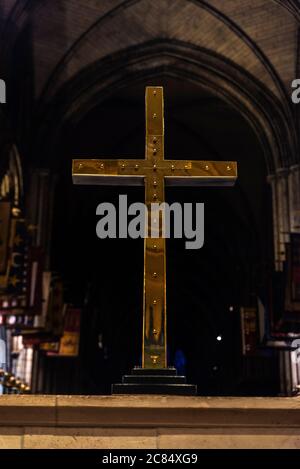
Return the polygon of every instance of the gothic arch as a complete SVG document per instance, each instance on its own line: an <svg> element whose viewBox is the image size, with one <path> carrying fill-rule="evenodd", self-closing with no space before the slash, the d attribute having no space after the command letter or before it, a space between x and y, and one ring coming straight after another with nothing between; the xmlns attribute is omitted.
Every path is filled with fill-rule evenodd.
<svg viewBox="0 0 300 469"><path fill-rule="evenodd" d="M38 119L43 122L42 130L36 140L34 145L36 155L44 154L50 165L55 151L55 146L65 125L73 125L92 108L117 89L145 78L171 76L197 83L225 101L238 110L250 124L254 130L263 148L269 175L275 173L278 169L296 164L298 160L296 134L293 121L286 113L281 101L260 82L240 67L219 55L208 50L177 41L161 40L134 47L105 58L88 67L62 87L60 91Z"/></svg>
<svg viewBox="0 0 300 469"><path fill-rule="evenodd" d="M185 14L183 7L189 5L194 8L194 16L207 14L203 18L199 16L199 25L204 22L211 22L210 33L219 26L226 38L226 47L222 48L224 57L239 63L242 55L248 58L243 67L247 68L250 62L252 66L251 71L255 76L260 75L263 79L283 101L286 101L287 94L282 82L274 66L258 45L244 30L222 11L222 8L217 8L208 1L200 0L178 0L177 4L181 4L181 9L168 10L168 19L179 27L182 22L189 24L190 16ZM80 70L79 63L88 66L93 56L99 58L99 54L108 55L113 54L122 47L126 48L138 45L140 41L136 36L131 43L126 43L126 36L118 39L116 48L112 45L104 52L100 50L95 51L95 45L104 41L103 29L113 27L112 31L122 31L122 16L128 11L133 11L135 7L140 8L136 14L139 24L143 24L143 5L147 0L124 0L106 10L86 29L82 31L76 39L65 51L49 75L46 83L41 91L40 100L49 99L64 82L70 71L74 74ZM147 15L147 22L156 24L155 33L150 35L143 25L141 37L148 36L144 41L157 40L161 37L169 37L166 25L157 24L157 19L166 7L162 1L158 6L151 3L147 6L154 9L153 15ZM173 26L170 38L175 38L179 41L186 41L202 47L198 42L202 35L183 37ZM224 41L216 36L209 39L210 50L219 50ZM146 4L144 14L148 13ZM231 55L234 49L236 55ZM288 113L288 107L284 104Z"/></svg>

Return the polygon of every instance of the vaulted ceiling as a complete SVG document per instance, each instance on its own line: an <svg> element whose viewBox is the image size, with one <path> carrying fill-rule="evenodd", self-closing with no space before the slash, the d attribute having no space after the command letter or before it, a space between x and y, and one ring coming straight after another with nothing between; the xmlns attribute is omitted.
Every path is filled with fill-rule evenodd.
<svg viewBox="0 0 300 469"><path fill-rule="evenodd" d="M258 78L275 93L280 96L282 88L289 90L290 84L296 73L297 59L299 6L297 1L254 0L250 2L246 0L155 0L101 0L46 0L42 2L31 0L2 0L2 49L10 59L13 52L13 47L23 30L27 30L32 40L31 45L35 68L35 96L38 97L47 90L47 84L51 86L52 93L63 83L85 67L96 61L121 49L158 38L171 38L191 43L214 51L233 61Z"/></svg>
<svg viewBox="0 0 300 469"><path fill-rule="evenodd" d="M298 54L300 7L298 0L100 0L43 0L2 0L0 8L1 33L1 75L11 83L10 90L15 105L23 108L30 107L30 117L40 112L56 96L79 76L98 64L109 64L113 57L125 51L124 61L127 51L136 50L138 46L163 41L167 44L184 44L213 55L232 65L237 72L232 72L232 81L241 70L251 80L260 84L273 99L290 128L296 125L293 106L290 98L292 81L300 72L297 58ZM28 84L20 91L16 78L10 79L16 74ZM21 94L27 92L31 93L30 103L22 98ZM291 141L297 137L289 129ZM26 80L28 74L32 75L30 83ZM170 54L176 55L176 47ZM156 54L163 55L164 49ZM248 94L258 92L247 90Z"/></svg>

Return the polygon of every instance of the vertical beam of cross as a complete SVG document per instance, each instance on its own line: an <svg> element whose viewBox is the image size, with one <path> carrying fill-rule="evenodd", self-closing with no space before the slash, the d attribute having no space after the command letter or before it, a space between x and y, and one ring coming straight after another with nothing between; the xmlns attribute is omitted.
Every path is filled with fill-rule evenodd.
<svg viewBox="0 0 300 469"><path fill-rule="evenodd" d="M146 159L150 164L150 170L145 180L145 199L148 212L148 236L144 241L144 297L143 320L143 355L142 362L144 368L165 368L167 364L166 329L166 253L165 238L161 236L161 225L158 211L155 213L152 203L161 203L165 201L164 186L164 173L160 164L164 159L164 130L163 87L147 87L145 99L146 111Z"/></svg>

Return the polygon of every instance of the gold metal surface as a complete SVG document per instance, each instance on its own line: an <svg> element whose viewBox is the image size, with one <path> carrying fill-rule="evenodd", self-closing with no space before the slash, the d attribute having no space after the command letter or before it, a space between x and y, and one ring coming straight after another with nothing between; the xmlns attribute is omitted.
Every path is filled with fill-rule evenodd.
<svg viewBox="0 0 300 469"><path fill-rule="evenodd" d="M150 237L151 219L160 219L160 212L154 213L151 204L154 202L159 204L165 201L164 185L177 185L184 186L195 185L200 186L209 185L213 186L228 185L233 185L237 177L237 162L196 161L184 160L164 160L164 124L163 87L147 87L145 96L146 112L146 138L145 159L79 159L73 160L72 176L74 184L129 185L145 185L145 200L148 210L148 237L145 237L144 246L143 337L143 368L163 368L167 366L166 313L166 256L165 239L161 237L161 225L158 221L154 239Z"/></svg>

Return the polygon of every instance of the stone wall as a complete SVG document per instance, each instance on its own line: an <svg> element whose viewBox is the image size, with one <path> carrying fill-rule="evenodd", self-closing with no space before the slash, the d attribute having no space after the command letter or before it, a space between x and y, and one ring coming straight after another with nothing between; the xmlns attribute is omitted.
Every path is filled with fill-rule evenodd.
<svg viewBox="0 0 300 469"><path fill-rule="evenodd" d="M60 448L99 448L116 449L143 448L147 449L192 448L300 448L300 398L218 398L154 396L0 396L0 448L36 449L41 448L53 449Z"/></svg>

